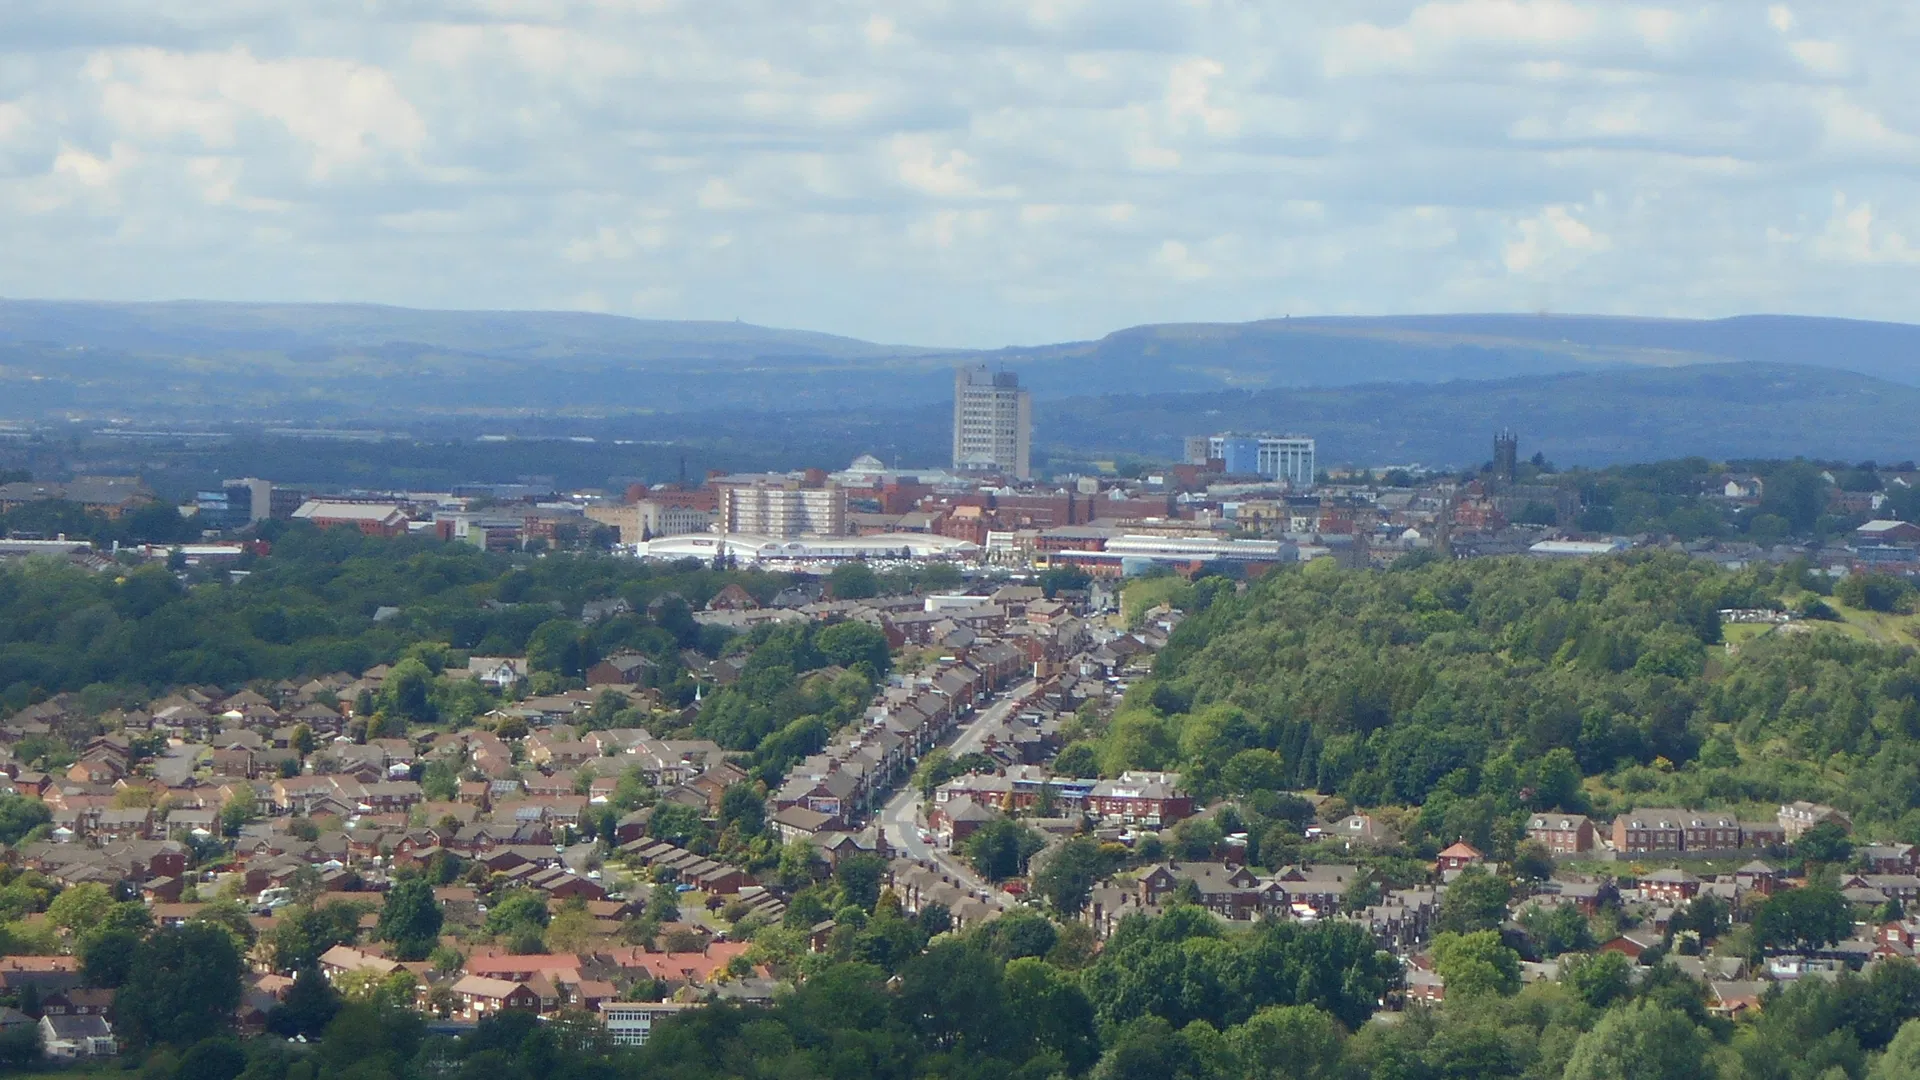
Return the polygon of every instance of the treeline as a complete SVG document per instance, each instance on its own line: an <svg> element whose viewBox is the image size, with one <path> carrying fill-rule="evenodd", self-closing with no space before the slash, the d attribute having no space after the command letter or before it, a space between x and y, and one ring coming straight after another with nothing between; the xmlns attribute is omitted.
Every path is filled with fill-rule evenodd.
<svg viewBox="0 0 1920 1080"><path fill-rule="evenodd" d="M1313 789L1361 806L1417 807L1409 840L1448 842L1462 836L1510 853L1520 816L1530 810L1604 810L1622 803L1736 806L1810 797L1920 836L1920 663L1910 648L1869 644L1833 631L1767 635L1728 656L1716 611L1727 607L1825 608L1803 567L1758 568L1734 574L1680 556L1653 553L1571 564L1519 559L1431 563L1383 573L1348 572L1321 565L1269 575L1238 596L1230 589L1194 589L1196 608L1109 725L1064 752L1111 775L1125 768L1178 768L1199 794L1249 796L1281 789Z"/></svg>
<svg viewBox="0 0 1920 1080"><path fill-rule="evenodd" d="M1095 1080L1699 1080L1908 1080L1920 1069L1920 969L1906 959L1883 962L1869 974L1805 980L1768 995L1757 1018L1735 1023L1710 1009L1705 987L1667 965L1635 971L1618 953L1566 957L1560 979L1520 987L1516 960L1493 933L1443 936L1436 960L1449 974L1445 1009L1410 1008L1381 1022L1377 1002L1396 993L1397 967L1355 926L1271 924L1234 935L1197 907L1127 920L1097 957L1082 939L1036 914L1015 915L964 934L940 933L922 950L888 952L888 934L910 943L927 939L884 893L869 919L897 930L836 932L831 958L769 1007L715 1004L659 1022L644 1048L617 1047L591 1014L499 1013L461 1036L433 1033L409 1004L412 981L341 980L333 987L308 968L266 1022L278 1037L238 1041L225 1031L225 1012L238 1000L239 956L216 924L157 931L125 956L137 968L120 982L126 1050L145 1076L173 1080L414 1080L441 1076L493 1080L584 1080L832 1077L859 1080L1091 1077Z"/></svg>
<svg viewBox="0 0 1920 1080"><path fill-rule="evenodd" d="M891 671L890 649L883 631L867 622L851 621L822 626L807 620L758 626L734 646L748 655L738 679L718 690L702 709L694 730L729 749L748 750L774 741L811 746L800 754L816 752L827 734L857 718L866 709L874 685Z"/></svg>
<svg viewBox="0 0 1920 1080"><path fill-rule="evenodd" d="M184 543L199 539L200 529L196 523L180 514L176 506L164 501L135 506L117 519L89 509L80 504L63 500L43 500L24 504L0 516L0 536L42 539L66 538L87 540L100 545L150 543L163 544ZM11 482L6 472L0 470L0 482ZM30 479L23 474L17 474L21 480Z"/></svg>
<svg viewBox="0 0 1920 1080"><path fill-rule="evenodd" d="M303 524L269 529L272 554L181 576L155 564L98 574L49 559L0 565L0 707L12 710L55 693L78 690L103 707L184 683L236 687L252 680L360 670L399 658L408 647L427 641L478 655L529 655L536 665L560 678L575 677L613 649L634 648L668 662L667 684L679 678L676 656L682 648L717 653L731 635L697 625L690 614L728 584L737 583L764 603L788 581L784 576L739 570L718 571L694 562L667 567L614 557L583 555L533 557L492 553L427 538L371 538L343 528L321 532ZM577 621L583 602L614 597L625 598L633 613L583 626ZM399 613L376 623L372 617L385 606ZM668 688L690 697L691 683ZM228 569L247 570L237 581Z"/></svg>
<svg viewBox="0 0 1920 1080"><path fill-rule="evenodd" d="M1833 512L1833 491L1865 493L1885 490L1889 499L1881 514L1914 521L1920 502L1912 488L1887 484L1874 462L1852 464L1770 460L1715 463L1700 457L1590 470L1575 470L1549 479L1577 490L1583 509L1577 524L1586 531L1628 535L1644 533L1671 535L1688 540L1703 538L1749 539L1769 544L1789 537L1824 537L1844 534L1867 516ZM1758 504L1749 508L1723 499L1721 484L1727 475L1762 480ZM1902 472L1912 472L1912 462L1904 462Z"/></svg>

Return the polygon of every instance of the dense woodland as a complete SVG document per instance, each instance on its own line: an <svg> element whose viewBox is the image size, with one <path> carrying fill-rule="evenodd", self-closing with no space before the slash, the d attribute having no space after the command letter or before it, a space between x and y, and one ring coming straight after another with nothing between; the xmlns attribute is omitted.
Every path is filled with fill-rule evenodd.
<svg viewBox="0 0 1920 1080"><path fill-rule="evenodd" d="M423 538L371 539L350 531L291 526L267 530L272 553L225 567L179 574L153 562L102 575L41 558L0 567L0 704L15 708L48 694L74 690L105 701L188 683L236 687L253 680L363 669L396 661L409 646L432 642L456 653L527 656L541 669L563 678L575 676L609 650L633 648L670 661L682 648L717 653L730 635L696 626L690 613L729 583L738 583L764 602L786 582L784 576L687 564L665 567L615 557L513 557ZM582 627L577 618L586 600L625 597L635 613ZM372 617L380 607L398 607L399 615L376 623Z"/></svg>
<svg viewBox="0 0 1920 1080"><path fill-rule="evenodd" d="M1197 611L1178 628L1150 680L1135 687L1110 726L1065 751L1112 774L1129 767L1178 768L1201 794L1253 795L1271 786L1314 789L1362 807L1407 807L1408 839L1419 847L1464 838L1510 854L1527 810L1600 811L1644 804L1747 809L1766 817L1780 800L1813 799L1843 807L1867 828L1920 841L1920 661L1908 644L1877 644L1832 619L1852 600L1870 606L1867 578L1824 597L1825 581L1796 564L1731 573L1677 555L1644 554L1587 562L1417 560L1383 573L1344 572L1323 565L1269 575L1240 593L1204 580L1184 593ZM1730 653L1722 639L1719 608L1799 610L1812 616L1788 632L1768 633ZM1889 579L1884 606L1898 607L1912 598Z"/></svg>

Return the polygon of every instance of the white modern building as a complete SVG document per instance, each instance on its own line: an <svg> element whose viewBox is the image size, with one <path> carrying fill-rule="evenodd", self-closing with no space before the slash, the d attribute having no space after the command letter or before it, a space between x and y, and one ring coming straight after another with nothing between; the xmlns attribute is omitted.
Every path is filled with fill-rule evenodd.
<svg viewBox="0 0 1920 1080"><path fill-rule="evenodd" d="M1017 373L990 370L983 364L956 370L953 435L953 468L956 473L1004 473L1020 479L1030 479L1031 394L1020 388Z"/></svg>
<svg viewBox="0 0 1920 1080"><path fill-rule="evenodd" d="M644 1046L655 1024L690 1009L701 1007L699 1003L655 1002L602 1002L598 1008L611 1043L617 1046Z"/></svg>
<svg viewBox="0 0 1920 1080"><path fill-rule="evenodd" d="M1314 485L1317 472L1316 442L1312 437L1289 435L1224 433L1204 438L1206 459L1222 462L1226 473L1233 475L1254 475L1286 481L1292 490L1305 491ZM1188 440L1188 455L1191 459L1200 452L1202 439ZM1191 463L1205 464L1204 460Z"/></svg>
<svg viewBox="0 0 1920 1080"><path fill-rule="evenodd" d="M840 535L846 532L847 499L845 490L828 481L813 481L776 474L730 476L713 481L718 494L718 531L729 534L748 534L787 538Z"/></svg>

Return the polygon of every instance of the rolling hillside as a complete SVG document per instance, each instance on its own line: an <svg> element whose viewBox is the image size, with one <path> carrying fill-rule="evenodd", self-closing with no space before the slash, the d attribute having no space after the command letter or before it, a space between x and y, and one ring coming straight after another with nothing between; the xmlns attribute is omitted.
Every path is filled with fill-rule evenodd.
<svg viewBox="0 0 1920 1080"><path fill-rule="evenodd" d="M589 313L424 311L369 305L208 303L119 304L0 299L0 419L31 420L60 415L195 422L351 420L392 425L428 418L597 417L743 411L770 413L934 405L949 399L953 365L982 361L1014 368L1043 401L1080 398L1094 391L1122 395L1426 385L1571 375L1646 374L1723 363L1770 363L1857 373L1920 387L1920 326L1776 316L1699 321L1556 316L1468 315L1285 319L1239 324L1170 324L1127 328L1093 341L971 352L871 343L831 335L734 323L652 321ZM1375 388L1358 398L1387 408L1393 395ZM1099 419L1069 406L1056 415Z"/></svg>

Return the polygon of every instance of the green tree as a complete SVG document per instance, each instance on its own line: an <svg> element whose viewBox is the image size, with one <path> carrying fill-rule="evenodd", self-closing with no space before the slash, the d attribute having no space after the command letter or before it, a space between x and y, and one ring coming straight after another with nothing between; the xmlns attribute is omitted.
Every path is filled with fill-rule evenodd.
<svg viewBox="0 0 1920 1080"><path fill-rule="evenodd" d="M528 640L525 652L529 668L568 677L580 677L600 659L591 633L579 623L568 619L553 619L541 624Z"/></svg>
<svg viewBox="0 0 1920 1080"><path fill-rule="evenodd" d="M1443 932L1436 936L1432 948L1436 973L1443 979L1449 999L1489 994L1510 995L1517 992L1520 986L1520 957L1515 951L1502 944L1498 933L1492 929L1466 933Z"/></svg>
<svg viewBox="0 0 1920 1080"><path fill-rule="evenodd" d="M1158 1016L1148 1016L1129 1024L1117 1032L1113 1042L1091 1074L1092 1080L1212 1080L1217 1074L1196 1050L1194 1043Z"/></svg>
<svg viewBox="0 0 1920 1080"><path fill-rule="evenodd" d="M35 1024L21 1024L0 1033L0 1068L8 1068L24 1072L42 1064L43 1056L39 1026Z"/></svg>
<svg viewBox="0 0 1920 1080"><path fill-rule="evenodd" d="M883 882L887 867L886 861L878 855L859 853L842 858L834 869L834 877L846 902L869 912L873 910L880 899Z"/></svg>
<svg viewBox="0 0 1920 1080"><path fill-rule="evenodd" d="M1518 920L1542 956L1551 957L1574 951L1585 951L1594 945L1590 927L1586 916L1573 904L1559 904L1544 906L1533 904L1522 911Z"/></svg>
<svg viewBox="0 0 1920 1080"><path fill-rule="evenodd" d="M230 1036L222 1036L202 1040L189 1047L181 1056L175 1075L180 1080L236 1080L247 1067L248 1059L238 1042Z"/></svg>
<svg viewBox="0 0 1920 1080"><path fill-rule="evenodd" d="M1580 812L1586 808L1586 800L1581 786L1582 776L1577 759L1572 750L1566 747L1555 747L1542 756L1533 766L1533 805L1535 809Z"/></svg>
<svg viewBox="0 0 1920 1080"><path fill-rule="evenodd" d="M445 761L437 759L428 763L422 772L420 782L423 794L430 800L438 802L451 802L457 798L459 779L455 769Z"/></svg>
<svg viewBox="0 0 1920 1080"><path fill-rule="evenodd" d="M1430 1072L1440 1080L1491 1080L1503 1077L1520 1077L1522 1073L1520 1061L1509 1041L1508 1031L1485 1019L1463 1020L1441 1026L1426 1047L1423 1057ZM1557 1075L1557 1071L1544 1072L1540 1075Z"/></svg>
<svg viewBox="0 0 1920 1080"><path fill-rule="evenodd" d="M303 1036L311 1040L319 1037L340 1009L340 998L324 975L314 965L300 969L282 1002L269 1013L267 1024L269 1030L284 1037Z"/></svg>
<svg viewBox="0 0 1920 1080"><path fill-rule="evenodd" d="M1071 1075L1079 1075L1099 1058L1099 1040L1092 1006L1079 984L1050 964L1032 956L1012 960L1003 970L1008 1014L1019 1029L1019 1038L1029 1052L1055 1053Z"/></svg>
<svg viewBox="0 0 1920 1080"><path fill-rule="evenodd" d="M1910 1019L1902 1023L1882 1056L1875 1061L1868 1074L1868 1080L1920 1080L1920 1019Z"/></svg>
<svg viewBox="0 0 1920 1080"><path fill-rule="evenodd" d="M534 889L516 888L496 896L488 912L484 928L489 934L510 939L530 931L536 936L548 925L550 914L544 895Z"/></svg>
<svg viewBox="0 0 1920 1080"><path fill-rule="evenodd" d="M42 800L9 794L0 796L0 844L14 845L35 828L51 822L51 811Z"/></svg>
<svg viewBox="0 0 1920 1080"><path fill-rule="evenodd" d="M1046 957L1059 940L1058 930L1048 918L1034 911L1020 910L983 924L975 938L981 948L1002 961L1031 957Z"/></svg>
<svg viewBox="0 0 1920 1080"><path fill-rule="evenodd" d="M1844 864L1852 857L1853 845L1845 828L1835 822L1828 821L1820 823L1810 828L1793 842L1792 852L1795 857L1806 862L1826 864Z"/></svg>
<svg viewBox="0 0 1920 1080"><path fill-rule="evenodd" d="M1078 567L1058 566L1049 569L1041 575L1040 584L1044 594L1049 599L1055 599L1060 592L1085 590L1090 586L1092 579L1088 572Z"/></svg>
<svg viewBox="0 0 1920 1080"><path fill-rule="evenodd" d="M1289 774L1284 760L1278 753L1264 749L1247 749L1234 754L1226 763L1221 772L1222 782L1228 792L1244 795L1257 791L1274 791L1285 788Z"/></svg>
<svg viewBox="0 0 1920 1080"><path fill-rule="evenodd" d="M82 975L90 987L117 988L125 982L132 969L141 945L141 936L134 931L121 929L88 934L81 943L80 951Z"/></svg>
<svg viewBox="0 0 1920 1080"><path fill-rule="evenodd" d="M1459 934L1495 929L1505 921L1511 894L1506 882L1482 866L1466 867L1455 879L1442 898L1437 924L1438 929Z"/></svg>
<svg viewBox="0 0 1920 1080"><path fill-rule="evenodd" d="M433 887L424 877L416 876L404 877L395 883L389 891L379 917L377 932L379 938L393 945L395 959L409 962L425 959L437 944L444 913L433 895Z"/></svg>
<svg viewBox="0 0 1920 1080"><path fill-rule="evenodd" d="M229 838L238 836L243 827L254 820L256 816L252 798L243 793L226 802L221 809L220 818L222 833Z"/></svg>
<svg viewBox="0 0 1920 1080"><path fill-rule="evenodd" d="M358 904L334 903L317 908L306 906L282 909L277 918L272 941L273 962L276 970L286 973L295 973L305 968L317 965L319 956L335 945L351 943L357 939L359 918L363 910Z"/></svg>
<svg viewBox="0 0 1920 1080"><path fill-rule="evenodd" d="M1596 1009L1604 1009L1623 999L1631 992L1633 963L1624 954L1613 951L1604 951L1588 955L1568 957L1562 961L1562 980L1575 995Z"/></svg>
<svg viewBox="0 0 1920 1080"><path fill-rule="evenodd" d="M823 627L816 635L814 643L823 656L831 662L850 669L864 667L873 679L882 679L891 671L891 654L884 632L878 627L862 621L849 620Z"/></svg>
<svg viewBox="0 0 1920 1080"><path fill-rule="evenodd" d="M1810 948L1841 941L1852 933L1851 909L1844 896L1830 885L1812 885L1777 893L1766 900L1755 914L1752 925L1754 936L1764 945Z"/></svg>
<svg viewBox="0 0 1920 1080"><path fill-rule="evenodd" d="M666 882L654 884L645 907L645 915L656 923L671 922L679 920L678 892L674 885Z"/></svg>
<svg viewBox="0 0 1920 1080"><path fill-rule="evenodd" d="M879 587L878 579L871 568L862 559L840 564L831 571L828 578L828 591L833 598L839 600L865 599L878 595Z"/></svg>
<svg viewBox="0 0 1920 1080"><path fill-rule="evenodd" d="M1565 1080L1695 1080L1705 1072L1707 1041L1697 1027L1682 1013L1643 1001L1609 1011L1575 1045L1563 1075Z"/></svg>
<svg viewBox="0 0 1920 1080"><path fill-rule="evenodd" d="M1792 531L1798 534L1810 534L1828 505L1827 483L1817 467L1798 461L1783 465L1765 477L1759 513L1765 515L1775 515L1787 521Z"/></svg>
<svg viewBox="0 0 1920 1080"><path fill-rule="evenodd" d="M1038 833L1026 825L1011 819L1001 818L982 825L964 842L963 850L970 863L981 876L992 882L1003 881L1023 874L1031 857L1042 847L1044 842Z"/></svg>
<svg viewBox="0 0 1920 1080"><path fill-rule="evenodd" d="M217 899L203 905L194 917L194 921L220 927L233 936L237 947L244 953L252 948L258 936L248 911L239 901L232 899Z"/></svg>
<svg viewBox="0 0 1920 1080"><path fill-rule="evenodd" d="M1550 878L1554 869L1554 861L1550 852L1545 845L1537 841L1530 840L1517 844L1511 870L1518 879L1533 881L1544 881Z"/></svg>
<svg viewBox="0 0 1920 1080"><path fill-rule="evenodd" d="M743 837L757 836L763 831L765 823L765 799L751 784L737 783L727 787L723 793L720 811L721 828L735 827Z"/></svg>
<svg viewBox="0 0 1920 1080"><path fill-rule="evenodd" d="M420 659L409 658L396 663L380 687L378 710L409 725L425 725L437 722L439 718L434 699L434 674Z"/></svg>
<svg viewBox="0 0 1920 1080"><path fill-rule="evenodd" d="M1281 1006L1261 1009L1243 1024L1229 1029L1226 1036L1242 1071L1249 1080L1340 1080L1343 1076L1342 1055L1344 1035L1337 1023L1326 1013L1310 1006Z"/></svg>
<svg viewBox="0 0 1920 1080"><path fill-rule="evenodd" d="M1054 760L1053 769L1057 775L1084 778L1093 778L1099 776L1099 766L1096 744L1086 741L1075 741L1064 747Z"/></svg>
<svg viewBox="0 0 1920 1080"><path fill-rule="evenodd" d="M183 1047L226 1030L241 999L244 964L230 934L216 927L189 923L181 927L160 929L143 942L116 997L117 1029L131 1046L142 1047L164 1042Z"/></svg>
<svg viewBox="0 0 1920 1080"><path fill-rule="evenodd" d="M680 803L664 802L655 806L648 824L648 833L652 837L677 846L684 847L705 833L705 826L698 811Z"/></svg>
<svg viewBox="0 0 1920 1080"><path fill-rule="evenodd" d="M1099 843L1089 836L1075 836L1056 848L1034 874L1032 883L1035 891L1062 915L1075 916L1085 907L1093 887L1112 870L1107 857L1101 853Z"/></svg>
<svg viewBox="0 0 1920 1080"><path fill-rule="evenodd" d="M931 1047L964 1056L992 1056L1012 1039L1015 1032L1009 1016L1001 967L994 959L969 943L949 938L933 944L926 952L909 960L901 969L895 1007L902 1021Z"/></svg>
<svg viewBox="0 0 1920 1080"><path fill-rule="evenodd" d="M48 922L72 935L96 926L106 919L115 902L107 887L90 881L66 888L52 901L47 910Z"/></svg>

